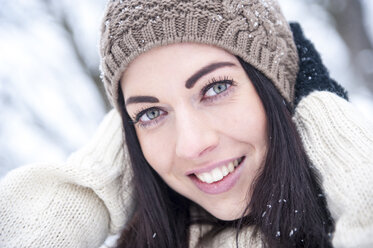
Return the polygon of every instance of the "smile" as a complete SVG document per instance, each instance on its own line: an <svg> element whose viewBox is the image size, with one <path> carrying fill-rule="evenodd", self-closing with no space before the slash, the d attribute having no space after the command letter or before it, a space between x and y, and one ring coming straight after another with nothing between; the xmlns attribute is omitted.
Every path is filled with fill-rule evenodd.
<svg viewBox="0 0 373 248"><path fill-rule="evenodd" d="M196 177L203 182L206 183L210 184L221 180L226 176L234 171L237 166L241 163L244 157L241 157L219 167L215 168L209 172L199 173L195 173Z"/></svg>
<svg viewBox="0 0 373 248"><path fill-rule="evenodd" d="M218 194L226 192L233 188L238 181L243 170L243 165L246 157L245 156L238 158L222 164L208 171L199 172L195 172L189 175L192 181L197 187L201 191L208 194Z"/></svg>

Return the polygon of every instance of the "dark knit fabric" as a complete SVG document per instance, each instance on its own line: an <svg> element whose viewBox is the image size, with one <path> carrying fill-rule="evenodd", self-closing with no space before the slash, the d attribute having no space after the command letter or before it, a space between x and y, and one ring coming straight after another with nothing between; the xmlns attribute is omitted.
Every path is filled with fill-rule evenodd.
<svg viewBox="0 0 373 248"><path fill-rule="evenodd" d="M324 65L323 66L322 60L311 41L306 38L303 33L301 26L297 23L290 23L291 30L292 30L298 53L299 57L299 70L295 86L295 95L294 104L295 106L299 103L301 99L309 94L314 91L327 91L332 92L348 100L348 95L346 90L334 80L330 76L328 71Z"/></svg>

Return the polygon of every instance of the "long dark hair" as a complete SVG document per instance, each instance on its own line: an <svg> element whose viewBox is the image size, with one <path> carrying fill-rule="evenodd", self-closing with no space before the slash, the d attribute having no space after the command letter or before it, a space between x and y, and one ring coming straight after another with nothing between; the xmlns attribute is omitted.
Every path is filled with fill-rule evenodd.
<svg viewBox="0 0 373 248"><path fill-rule="evenodd" d="M254 180L252 194L242 218L234 221L221 221L212 216L197 205L169 188L146 161L141 150L134 127L125 108L123 96L121 88L119 94L119 105L124 127L124 132L134 174L133 183L137 204L134 214L124 230L118 242L118 247L135 248L158 247L187 248L189 241L189 226L196 223L207 223L213 225L213 229L206 234L199 242L201 247L208 243L215 235L226 228L236 228L237 232L236 239L242 229L246 226L254 226L253 238L260 234L264 247L332 247L331 239L334 228L334 223L328 210L317 173L310 163L305 152L300 138L292 119L293 107L284 100L272 83L265 76L243 60L238 58L241 64L254 86L263 104L267 118L268 141L269 145L265 164ZM190 207L196 207L202 214L194 218L190 217Z"/></svg>

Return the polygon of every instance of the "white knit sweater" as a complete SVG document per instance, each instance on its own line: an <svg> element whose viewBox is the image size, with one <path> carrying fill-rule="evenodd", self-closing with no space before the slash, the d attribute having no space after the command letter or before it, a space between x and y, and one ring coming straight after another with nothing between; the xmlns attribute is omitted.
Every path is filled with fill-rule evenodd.
<svg viewBox="0 0 373 248"><path fill-rule="evenodd" d="M84 147L71 155L64 164L31 164L11 171L0 182L0 248L11 248L35 247L42 248L92 248L101 246L108 234L117 234L130 217L134 202L131 196L131 170L129 166L127 152L123 150L123 143L121 121L118 113L113 109L106 116L92 140ZM356 112L351 104L329 92L314 92L302 100L297 107L293 119L297 126L307 153L313 164L321 173L327 201L332 215L336 222L336 229L333 240L334 247L373 247L373 125ZM236 247L235 234L230 229L220 234L211 244L211 247ZM239 244L242 247L259 247L257 243L248 244L250 228L240 237ZM191 229L190 247L194 247L201 228L194 225Z"/></svg>

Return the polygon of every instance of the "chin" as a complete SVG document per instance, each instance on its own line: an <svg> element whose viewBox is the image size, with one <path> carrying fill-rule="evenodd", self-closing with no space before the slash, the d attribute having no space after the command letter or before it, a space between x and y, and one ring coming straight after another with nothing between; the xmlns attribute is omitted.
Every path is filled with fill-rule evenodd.
<svg viewBox="0 0 373 248"><path fill-rule="evenodd" d="M232 212L228 210L231 208L227 207L222 210L216 211L211 211L205 210L207 211L216 218L223 221L231 221L236 220L242 217L242 211L237 211L236 213L232 213Z"/></svg>

